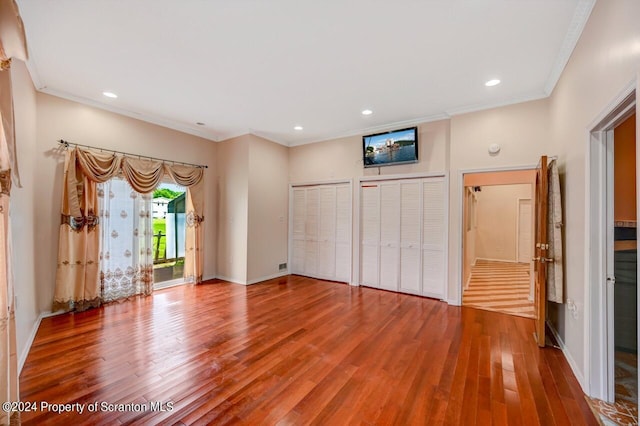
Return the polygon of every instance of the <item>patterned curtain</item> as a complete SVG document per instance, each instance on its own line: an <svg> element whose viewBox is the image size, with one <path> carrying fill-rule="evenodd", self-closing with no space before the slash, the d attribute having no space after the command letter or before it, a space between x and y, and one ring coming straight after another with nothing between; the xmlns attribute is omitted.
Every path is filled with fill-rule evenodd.
<svg viewBox="0 0 640 426"><path fill-rule="evenodd" d="M0 402L18 401L18 387L15 315L13 300L13 284L10 269L11 257L9 247L9 196L5 189L9 180L2 179L2 194L0 194L0 283L0 339L0 384ZM14 412L3 410L0 415L0 425L18 423L19 412ZM8 177L8 173L2 173L3 178Z"/></svg>
<svg viewBox="0 0 640 426"><path fill-rule="evenodd" d="M20 183L14 127L14 116L11 77L9 69L13 58L26 61L27 55L26 39L23 25L17 5L14 0L0 0L0 402L7 403L19 401L16 346L15 308L14 304L13 283L11 272L12 259L10 247L9 206L10 192L12 181L20 188ZM0 425L9 424L20 424L19 411L1 410L0 415Z"/></svg>
<svg viewBox="0 0 640 426"><path fill-rule="evenodd" d="M58 248L58 261L54 296L53 311L62 310L68 311L73 310L81 311L101 305L101 299L98 275L99 271L98 256L99 252L98 209L98 201L96 189L96 183L88 179L76 165L76 151L74 150L65 154L60 233Z"/></svg>
<svg viewBox="0 0 640 426"><path fill-rule="evenodd" d="M201 283L203 280L203 269L204 259L202 247L203 247L203 228L202 223L204 219L203 213L204 195L202 189L202 183L187 188L186 210L185 261L184 276L190 282Z"/></svg>
<svg viewBox="0 0 640 426"><path fill-rule="evenodd" d="M100 246L100 279L103 303L140 294L151 294L153 287L153 259L152 242L153 238L152 219L152 194L141 194L133 190L127 181L120 178L115 178L98 185L98 195L101 227Z"/></svg>

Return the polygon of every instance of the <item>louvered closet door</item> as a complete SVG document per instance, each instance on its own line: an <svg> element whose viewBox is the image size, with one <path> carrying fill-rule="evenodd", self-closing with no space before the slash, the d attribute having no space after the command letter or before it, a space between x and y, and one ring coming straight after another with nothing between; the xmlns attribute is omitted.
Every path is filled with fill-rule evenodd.
<svg viewBox="0 0 640 426"><path fill-rule="evenodd" d="M400 285L400 291L415 294L421 294L421 284L420 280L421 262L421 182L417 180L400 183Z"/></svg>
<svg viewBox="0 0 640 426"><path fill-rule="evenodd" d="M338 281L347 282L351 282L351 260L352 256L351 247L351 219L352 215L351 202L351 193L349 185L338 185L336 188L336 213L335 256L335 279Z"/></svg>
<svg viewBox="0 0 640 426"><path fill-rule="evenodd" d="M336 186L324 186L318 188L319 194L319 214L317 271L319 277L330 279L335 279L336 241Z"/></svg>
<svg viewBox="0 0 640 426"><path fill-rule="evenodd" d="M347 183L293 187L291 194L291 210L292 220L290 240L291 248L291 273L331 280L349 282L351 278L351 185Z"/></svg>
<svg viewBox="0 0 640 426"><path fill-rule="evenodd" d="M445 192L444 178L432 178L423 180L423 230L422 261L423 265L422 278L422 295L437 298L444 298L445 290L445 240L446 236L445 203L446 199Z"/></svg>
<svg viewBox="0 0 640 426"><path fill-rule="evenodd" d="M318 271L317 264L318 251L319 201L319 188L308 188L306 192L306 211L305 234L304 269L304 275L317 276Z"/></svg>
<svg viewBox="0 0 640 426"><path fill-rule="evenodd" d="M361 188L361 283L366 286L379 288L379 259L380 237L380 189L378 184L364 184Z"/></svg>
<svg viewBox="0 0 640 426"><path fill-rule="evenodd" d="M399 289L399 257L400 229L400 184L396 182L380 183L380 275L379 286L384 289L398 291Z"/></svg>
<svg viewBox="0 0 640 426"><path fill-rule="evenodd" d="M306 213L306 188L295 188L292 192L292 247L291 272L295 274L304 274L305 258L305 237L306 233L305 229Z"/></svg>

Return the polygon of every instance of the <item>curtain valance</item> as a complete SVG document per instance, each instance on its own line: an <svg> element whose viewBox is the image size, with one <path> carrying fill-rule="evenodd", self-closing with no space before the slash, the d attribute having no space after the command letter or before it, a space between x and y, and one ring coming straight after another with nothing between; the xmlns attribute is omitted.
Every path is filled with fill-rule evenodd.
<svg viewBox="0 0 640 426"><path fill-rule="evenodd" d="M177 184L187 187L194 187L201 183L204 175L204 170L200 167L188 166L180 164L168 164L158 160L142 159L110 153L109 154L93 152L75 147L72 152L72 157L75 157L80 170L89 180L99 183L105 182L121 173L135 191L142 193L150 193L159 185L166 172ZM196 213L201 216L203 211L196 206ZM75 183L81 182L79 176Z"/></svg>

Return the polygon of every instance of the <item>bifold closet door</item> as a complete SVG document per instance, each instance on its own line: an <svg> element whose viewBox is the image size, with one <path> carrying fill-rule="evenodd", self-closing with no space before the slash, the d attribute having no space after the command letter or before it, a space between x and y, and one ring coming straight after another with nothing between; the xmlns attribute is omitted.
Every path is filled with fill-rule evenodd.
<svg viewBox="0 0 640 426"><path fill-rule="evenodd" d="M319 194L318 239L318 248L317 273L319 277L331 278L335 277L336 255L336 187L334 186L318 187Z"/></svg>
<svg viewBox="0 0 640 426"><path fill-rule="evenodd" d="M361 284L371 287L438 298L445 298L446 240L446 190L444 177L419 179L402 179L386 181L367 182L361 184L361 229Z"/></svg>
<svg viewBox="0 0 640 426"><path fill-rule="evenodd" d="M400 183L400 257L400 291L407 293L420 294L421 290L420 280L421 268L421 181L409 181Z"/></svg>
<svg viewBox="0 0 640 426"><path fill-rule="evenodd" d="M351 225L352 217L350 185L343 184L336 186L336 222L335 245L335 280L343 282L351 282L351 277L352 253L351 246L352 230Z"/></svg>
<svg viewBox="0 0 640 426"><path fill-rule="evenodd" d="M367 184L361 186L361 284L379 289L379 265L380 233L380 190L378 184Z"/></svg>
<svg viewBox="0 0 640 426"><path fill-rule="evenodd" d="M444 178L436 178L423 181L422 245L422 255L423 259L422 272L422 295L437 298L445 298L445 275L446 262L445 245L447 232L446 228L445 205L446 199Z"/></svg>
<svg viewBox="0 0 640 426"><path fill-rule="evenodd" d="M380 183L380 256L379 267L380 271L379 280L379 287L383 289L397 291L399 290L399 261L400 223L400 185L396 182Z"/></svg>
<svg viewBox="0 0 640 426"><path fill-rule="evenodd" d="M292 250L291 255L291 273L338 281L349 282L351 278L351 192L349 184L336 184L334 185L318 185L294 187L291 194L292 222L290 241Z"/></svg>
<svg viewBox="0 0 640 426"><path fill-rule="evenodd" d="M318 248L319 200L319 189L314 187L315 188L308 188L306 194L306 209L305 232L304 270L304 275L317 276L318 272L317 264Z"/></svg>
<svg viewBox="0 0 640 426"><path fill-rule="evenodd" d="M306 230L305 226L306 218L306 188L293 188L291 197L292 209L291 218L292 222L291 249L291 272L294 274L304 274L305 258L305 248Z"/></svg>

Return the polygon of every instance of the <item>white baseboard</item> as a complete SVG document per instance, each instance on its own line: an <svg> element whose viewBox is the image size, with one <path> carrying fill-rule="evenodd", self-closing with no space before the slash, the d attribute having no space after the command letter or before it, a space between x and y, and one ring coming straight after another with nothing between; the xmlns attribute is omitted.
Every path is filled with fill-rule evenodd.
<svg viewBox="0 0 640 426"><path fill-rule="evenodd" d="M360 284L356 282L350 282L348 283L350 286L359 287L360 285Z"/></svg>
<svg viewBox="0 0 640 426"><path fill-rule="evenodd" d="M547 321L547 325L552 334L558 343L572 371L579 383L583 392L583 393L587 394L587 387L582 373L579 369L576 363L571 354L568 350L564 342L560 337L556 330L551 323Z"/></svg>
<svg viewBox="0 0 640 426"><path fill-rule="evenodd" d="M52 311L41 312L35 321L24 348L19 358L18 363L18 376L19 376L23 368L32 345L40 325L42 319L53 316L59 315L65 313L64 311L50 312Z"/></svg>
<svg viewBox="0 0 640 426"><path fill-rule="evenodd" d="M278 273L267 276L264 276L256 279L245 281L232 278L220 275L219 275L214 278L226 281L236 284L245 285L250 285L265 281L272 279L282 277L290 274L288 271L283 271Z"/></svg>
<svg viewBox="0 0 640 426"><path fill-rule="evenodd" d="M289 275L289 271L281 271L281 272L267 276L261 277L256 279L250 280L246 282L246 285L249 285L254 284L272 279L278 278Z"/></svg>
<svg viewBox="0 0 640 426"><path fill-rule="evenodd" d="M218 275L214 278L236 284L247 285L247 282L245 281L238 280L234 278L228 277L222 275Z"/></svg>

